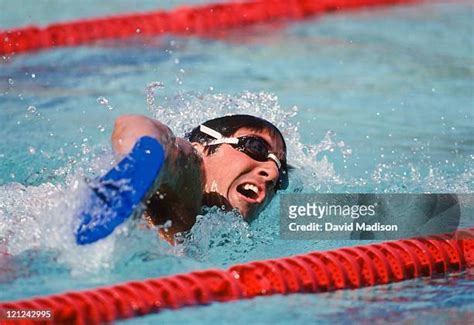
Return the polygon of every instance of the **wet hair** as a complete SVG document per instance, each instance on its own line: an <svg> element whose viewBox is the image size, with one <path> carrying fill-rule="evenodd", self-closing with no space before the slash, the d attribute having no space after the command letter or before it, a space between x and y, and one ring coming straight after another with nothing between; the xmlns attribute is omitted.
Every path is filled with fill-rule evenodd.
<svg viewBox="0 0 474 325"><path fill-rule="evenodd" d="M277 189L286 188L288 184L288 176L286 158L286 144L282 134L277 127L268 121L258 117L240 114L238 115L233 115L220 117L206 121L202 124L220 133L225 137L230 137L238 131L239 129L244 128L254 131L266 131L273 138L279 138L283 145L283 152L276 153L282 164L280 179ZM185 138L191 142L199 143L204 145L215 139L206 134L201 132L199 126L185 134ZM215 152L220 145L214 145L205 148L207 154L211 154Z"/></svg>

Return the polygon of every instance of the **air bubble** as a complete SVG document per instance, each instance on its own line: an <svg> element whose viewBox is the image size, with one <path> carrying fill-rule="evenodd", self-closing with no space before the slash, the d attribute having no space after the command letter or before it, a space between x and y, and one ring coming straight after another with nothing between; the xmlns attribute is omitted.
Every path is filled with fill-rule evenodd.
<svg viewBox="0 0 474 325"><path fill-rule="evenodd" d="M10 85L14 85L14 80L12 78L8 78L8 82Z"/></svg>
<svg viewBox="0 0 474 325"><path fill-rule="evenodd" d="M29 154L35 155L34 154L36 153L36 149L34 147L30 146L29 148L28 146L28 150Z"/></svg>

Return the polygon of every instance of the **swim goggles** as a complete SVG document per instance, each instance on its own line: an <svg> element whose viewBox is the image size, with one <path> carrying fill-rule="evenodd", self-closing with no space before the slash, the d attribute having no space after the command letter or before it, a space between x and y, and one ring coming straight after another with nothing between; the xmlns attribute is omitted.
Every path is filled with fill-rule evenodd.
<svg viewBox="0 0 474 325"><path fill-rule="evenodd" d="M280 160L274 153L270 152L267 142L261 138L256 136L244 136L235 138L233 137L225 137L220 133L204 125L200 125L200 131L205 134L215 139L205 144L205 146L209 146L223 144L229 144L234 148L246 154L254 160L264 162L262 161L273 160L277 166L279 173L279 180L276 189L285 189L288 185L288 178L286 164L282 164Z"/></svg>

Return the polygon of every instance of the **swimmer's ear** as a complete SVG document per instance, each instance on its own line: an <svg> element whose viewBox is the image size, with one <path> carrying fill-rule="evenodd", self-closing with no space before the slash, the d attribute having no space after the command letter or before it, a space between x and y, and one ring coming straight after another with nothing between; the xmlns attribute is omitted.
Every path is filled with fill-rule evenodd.
<svg viewBox="0 0 474 325"><path fill-rule="evenodd" d="M191 143L193 147L200 155L204 155L205 151L205 146L201 144L196 142L193 142Z"/></svg>

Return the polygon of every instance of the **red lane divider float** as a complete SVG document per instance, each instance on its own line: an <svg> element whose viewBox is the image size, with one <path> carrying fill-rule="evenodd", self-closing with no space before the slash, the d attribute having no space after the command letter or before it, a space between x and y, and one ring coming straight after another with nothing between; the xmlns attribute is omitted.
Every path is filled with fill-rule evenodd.
<svg viewBox="0 0 474 325"><path fill-rule="evenodd" d="M191 7L183 7L170 11L157 11L99 18L86 19L52 24L43 28L34 26L29 26L12 30L0 31L0 55L9 55L60 46L76 46L98 40L107 39L117 39L140 35L156 35L167 33L198 35L224 29L280 19L298 19L312 15L339 10L346 10L372 6L413 3L421 0L261 0L202 5Z"/></svg>
<svg viewBox="0 0 474 325"><path fill-rule="evenodd" d="M13 302L0 302L0 319L5 319L6 311L37 310L50 310L55 319L44 322L75 324L95 324L130 318L157 312L163 309L175 309L187 306L208 304L215 301L223 302L251 298L258 296L278 294L326 292L341 289L352 289L401 281L414 278L459 271L474 267L474 228L460 230L453 234L438 235L359 246L342 248L334 250L263 261L256 261L234 266L227 270L215 270L199 271L155 279L131 282L123 284L83 291L77 291ZM19 319L22 323L27 324L34 321Z"/></svg>

